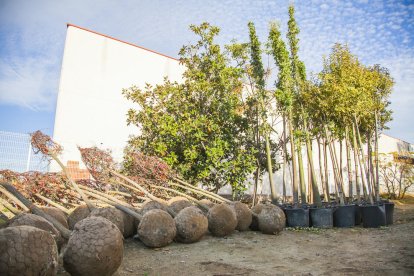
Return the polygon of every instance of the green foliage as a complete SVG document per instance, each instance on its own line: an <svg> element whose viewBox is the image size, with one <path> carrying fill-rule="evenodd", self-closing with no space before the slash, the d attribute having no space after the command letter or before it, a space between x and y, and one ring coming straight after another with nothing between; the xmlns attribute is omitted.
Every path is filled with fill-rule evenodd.
<svg viewBox="0 0 414 276"><path fill-rule="evenodd" d="M281 37L281 34L279 25L275 23L270 23L269 40L272 54L277 65L279 69L278 78L275 84L276 88L275 96L276 96L278 107L282 112L284 112L291 109L293 105L293 93L292 89L293 85L292 80L292 74L289 57L289 53L284 42Z"/></svg>
<svg viewBox="0 0 414 276"><path fill-rule="evenodd" d="M322 71L319 75L320 81L320 89L307 96L308 99L312 97L320 113L323 113L324 119L331 123L331 130L339 137L343 136L344 127L352 124L354 117L358 118L358 122L361 133L372 133L375 127L375 111L379 116L380 129L385 128L386 123L391 120L391 111L387 108L389 104L388 98L391 92L394 83L387 70L377 65L372 67L367 67L361 64L355 55L354 56L346 45L335 44L330 55L324 62L324 67Z"/></svg>
<svg viewBox="0 0 414 276"><path fill-rule="evenodd" d="M265 106L265 101L268 97L267 92L265 89L265 84L263 64L261 58L262 53L259 40L256 34L255 28L253 23L249 22L248 24L250 36L251 61L251 65L253 69L253 77L255 80L256 87L258 95L258 104L259 112L261 115L261 119L259 132L259 136L264 137L265 143L265 147L267 166L267 171L269 175L269 181L272 197L273 200L277 200L277 194L273 179L273 169L271 152L270 145L270 136L268 124L267 120L268 120L267 114Z"/></svg>
<svg viewBox="0 0 414 276"><path fill-rule="evenodd" d="M306 71L305 66L303 62L299 60L298 54L299 46L298 47L299 41L298 34L300 32L295 19L294 14L295 10L293 5L289 5L289 12L288 31L287 36L289 43L290 51L290 55L292 67L292 73L294 80L298 83L306 81Z"/></svg>
<svg viewBox="0 0 414 276"><path fill-rule="evenodd" d="M266 77L268 72L264 69L261 56L263 52L261 48L261 44L256 34L254 23L248 23L250 40L248 43L238 43L234 42L230 45L226 45L226 49L230 52L234 63L243 73L243 79L244 85L243 96L245 104L244 115L247 121L248 127L248 135L246 141L246 148L249 148L256 153L256 167L259 167L262 175L268 170L266 147L266 141L265 136L270 135L272 128L268 121L269 116L275 115L272 104L273 96L273 91L266 89ZM277 153L280 147L280 142L269 139L270 149L270 156L272 168L272 173L280 167L275 161Z"/></svg>
<svg viewBox="0 0 414 276"><path fill-rule="evenodd" d="M258 90L264 90L265 86L264 74L264 70L262 61L261 56L262 52L260 42L257 36L254 24L253 22L249 22L248 24L250 40L250 44L251 52L250 50L251 58L251 65L253 69L253 73L252 75L255 80L256 85Z"/></svg>
<svg viewBox="0 0 414 276"><path fill-rule="evenodd" d="M123 94L130 100L137 104L139 108L129 110L127 123L137 125L141 131L140 135L130 138L129 146L146 154L159 156L180 173L184 178L193 183L201 182L213 189L217 190L226 184L231 184L234 192L243 191L246 187L245 180L254 168L255 151L246 145L248 141L248 124L247 119L244 115L245 106L242 100L242 79L243 72L239 67L231 65L230 53L222 51L220 46L214 42L214 38L219 34L219 28L204 23L198 26L190 25L191 30L200 38L195 44L184 46L180 51L180 62L185 66L184 79L183 83L171 82L165 78L163 85L154 86L148 85L143 89L134 86L123 90Z"/></svg>

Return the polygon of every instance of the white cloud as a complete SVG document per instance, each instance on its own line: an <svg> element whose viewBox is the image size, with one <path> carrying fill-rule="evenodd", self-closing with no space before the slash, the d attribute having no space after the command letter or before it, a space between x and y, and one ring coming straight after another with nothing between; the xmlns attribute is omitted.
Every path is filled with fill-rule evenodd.
<svg viewBox="0 0 414 276"><path fill-rule="evenodd" d="M0 74L1 78L0 85L0 103L9 104L14 104L20 106L26 107L33 110L44 110L49 111L53 110L56 102L57 89L58 85L58 74L50 68L51 64L49 61L36 59L25 59L12 64L0 60Z"/></svg>

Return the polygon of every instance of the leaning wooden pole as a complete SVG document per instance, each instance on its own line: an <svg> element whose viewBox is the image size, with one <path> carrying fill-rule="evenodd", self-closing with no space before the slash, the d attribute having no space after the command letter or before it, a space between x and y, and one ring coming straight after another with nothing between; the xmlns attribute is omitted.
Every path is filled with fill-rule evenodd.
<svg viewBox="0 0 414 276"><path fill-rule="evenodd" d="M6 208L12 213L15 215L17 215L21 213L22 213L22 212L13 206L6 200L0 197L0 204L4 206Z"/></svg>
<svg viewBox="0 0 414 276"><path fill-rule="evenodd" d="M57 203L43 196L38 193L36 193L35 196L47 203L51 205L56 208L57 208L67 214L71 213L70 212L68 209Z"/></svg>
<svg viewBox="0 0 414 276"><path fill-rule="evenodd" d="M172 177L171 179L189 188L202 192L203 194L204 195L213 199L217 201L223 202L231 202L231 201L215 193L210 192L198 187L192 185L176 177Z"/></svg>

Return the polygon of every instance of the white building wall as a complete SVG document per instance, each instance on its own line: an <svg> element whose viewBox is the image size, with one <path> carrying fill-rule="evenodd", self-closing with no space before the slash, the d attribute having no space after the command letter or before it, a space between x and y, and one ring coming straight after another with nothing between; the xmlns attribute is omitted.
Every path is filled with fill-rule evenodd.
<svg viewBox="0 0 414 276"><path fill-rule="evenodd" d="M122 95L122 89L135 85L143 88L145 83L156 84L162 83L165 76L174 81L180 81L183 69L177 60L128 43L123 42L73 25L68 25L66 40L63 59L56 112L53 138L65 148L61 159L65 162L71 160L81 160L76 146L98 146L111 149L115 158L120 160L129 135L138 133L138 128L126 125L126 115L128 110L133 104Z"/></svg>

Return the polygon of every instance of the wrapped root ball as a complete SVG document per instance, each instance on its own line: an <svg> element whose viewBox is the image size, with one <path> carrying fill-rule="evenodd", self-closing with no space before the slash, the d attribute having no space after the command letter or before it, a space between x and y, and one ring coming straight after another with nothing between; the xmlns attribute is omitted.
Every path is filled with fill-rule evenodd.
<svg viewBox="0 0 414 276"><path fill-rule="evenodd" d="M54 238L46 231L30 226L18 226L14 227L9 227L0 230L0 275L56 275L58 266L58 250Z"/></svg>
<svg viewBox="0 0 414 276"><path fill-rule="evenodd" d="M187 207L193 206L192 205L192 204L189 200L184 197L173 197L167 202L170 209L176 214L177 214L182 210Z"/></svg>
<svg viewBox="0 0 414 276"><path fill-rule="evenodd" d="M126 213L122 212L123 216L124 228L123 236L126 238L133 236L136 232L137 225L135 223L135 218L130 215Z"/></svg>
<svg viewBox="0 0 414 276"><path fill-rule="evenodd" d="M235 211L238 223L237 224L236 230L243 231L247 231L252 222L252 214L250 210L247 205L241 202L235 201L237 202L230 203L229 206Z"/></svg>
<svg viewBox="0 0 414 276"><path fill-rule="evenodd" d="M63 258L64 266L65 270L72 275L113 275L122 263L123 253L123 237L117 226L108 220L102 217L88 217L76 224L66 247Z"/></svg>
<svg viewBox="0 0 414 276"><path fill-rule="evenodd" d="M95 217L102 217L107 219L116 225L121 232L122 233L124 233L124 217L123 212L115 208L111 207L106 207L102 208L97 208L93 210L90 214L90 216Z"/></svg>
<svg viewBox="0 0 414 276"><path fill-rule="evenodd" d="M233 209L226 204L222 203L212 207L208 212L207 216L208 220L208 228L213 236L222 237L231 234L235 229L237 225L237 219L236 214Z"/></svg>
<svg viewBox="0 0 414 276"><path fill-rule="evenodd" d="M11 227L16 226L23 226L23 225L35 227L42 230L49 232L55 240L59 250L65 241L58 230L48 221L42 217L39 216L34 214L28 213L21 213L13 218L10 222L9 226Z"/></svg>
<svg viewBox="0 0 414 276"><path fill-rule="evenodd" d="M139 224L137 233L139 238L146 246L151 247L162 247L167 245L171 243L176 235L176 228L174 219L166 212L162 210L158 209L147 211Z"/></svg>
<svg viewBox="0 0 414 276"><path fill-rule="evenodd" d="M167 212L168 208L169 207L165 204L157 201L148 201L144 203L141 209L141 214L144 215L145 215L145 213L151 210L158 209L162 210Z"/></svg>
<svg viewBox="0 0 414 276"><path fill-rule="evenodd" d="M251 221L250 229L254 231L259 231L259 227L258 216L255 216L258 215L260 213L265 205L263 204L257 204L251 208L251 211L255 214L257 214L252 216L252 223Z"/></svg>
<svg viewBox="0 0 414 276"><path fill-rule="evenodd" d="M73 230L76 223L85 218L89 216L90 212L89 207L88 209L87 205L81 205L77 207L69 214L67 220L69 227L70 230Z"/></svg>
<svg viewBox="0 0 414 276"><path fill-rule="evenodd" d="M69 227L65 213L57 208L53 207L41 207L40 209L47 214L53 217L65 227L69 229Z"/></svg>
<svg viewBox="0 0 414 276"><path fill-rule="evenodd" d="M192 206L182 209L174 219L177 231L175 239L179 242L186 243L192 243L197 241L201 239L208 229L208 222L207 217L203 214L201 210L194 206Z"/></svg>
<svg viewBox="0 0 414 276"><path fill-rule="evenodd" d="M279 234L283 229L285 227L286 221L285 215L282 209L275 205L271 204L266 204L268 205L264 205L261 211L258 215L258 225L261 232L265 234Z"/></svg>
<svg viewBox="0 0 414 276"><path fill-rule="evenodd" d="M215 204L211 201L207 199L203 199L199 201L201 203L209 207L210 208L214 206Z"/></svg>

